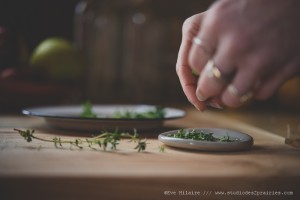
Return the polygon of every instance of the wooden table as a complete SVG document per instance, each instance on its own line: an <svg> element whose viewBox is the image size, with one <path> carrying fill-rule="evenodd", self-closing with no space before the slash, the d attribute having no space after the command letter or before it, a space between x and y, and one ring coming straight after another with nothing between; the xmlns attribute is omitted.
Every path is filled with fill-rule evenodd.
<svg viewBox="0 0 300 200"><path fill-rule="evenodd" d="M295 131L300 124L299 115L286 115L284 119L278 118L276 125L266 119L274 114L269 114L226 111L206 111L201 113L190 107L185 107L188 114L185 118L167 121L161 130L139 133L144 137L148 137L148 144L146 152L138 153L133 149L134 145L125 140L120 143L117 151L106 151L85 149L80 150L66 146L61 149L55 148L53 144L37 141L28 144L13 128L27 129L28 128L35 128L37 137L52 138L56 136L67 138L88 137L81 133L53 130L48 128L42 119L22 116L0 116L0 199L139 199L241 199L256 198L256 195L261 194L258 199L300 199L300 149L285 144L284 133L279 134L272 130L278 126L276 130L285 130L285 119L289 119L292 125L291 130ZM161 144L157 139L158 134L165 130L183 128L186 127L215 127L232 129L250 134L254 139L254 146L250 151L214 153L182 150L166 147L164 152L159 151Z"/></svg>

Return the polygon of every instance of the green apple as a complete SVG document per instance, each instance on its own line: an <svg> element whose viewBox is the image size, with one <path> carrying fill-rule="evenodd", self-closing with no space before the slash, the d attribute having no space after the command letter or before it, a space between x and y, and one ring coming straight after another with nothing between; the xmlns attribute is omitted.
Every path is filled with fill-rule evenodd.
<svg viewBox="0 0 300 200"><path fill-rule="evenodd" d="M56 81L73 81L77 80L81 78L83 74L84 68L82 57L76 47L72 45L72 43L65 39L56 37L52 37L46 39L39 44L31 55L30 62L33 71L43 71L48 79Z"/></svg>

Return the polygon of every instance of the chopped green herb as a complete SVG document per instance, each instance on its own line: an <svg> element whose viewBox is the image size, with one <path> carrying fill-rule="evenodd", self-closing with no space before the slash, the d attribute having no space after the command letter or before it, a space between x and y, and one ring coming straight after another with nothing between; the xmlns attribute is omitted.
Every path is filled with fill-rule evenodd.
<svg viewBox="0 0 300 200"><path fill-rule="evenodd" d="M169 137L184 139L190 139L200 141L204 141L221 142L233 142L237 140L235 139L231 139L228 135L220 138L216 137L213 136L213 133L206 133L202 130L198 131L194 129L190 131L189 130L180 129L177 133L171 134L166 135Z"/></svg>
<svg viewBox="0 0 300 200"><path fill-rule="evenodd" d="M93 118L97 118L97 114L95 114L92 110L92 104L88 101L86 101L83 105L83 110L81 114L80 113L80 117Z"/></svg>
<svg viewBox="0 0 300 200"><path fill-rule="evenodd" d="M160 152L164 153L165 151L165 147L163 146L159 146L159 152Z"/></svg>
<svg viewBox="0 0 300 200"><path fill-rule="evenodd" d="M144 112L131 112L133 111L116 112L113 116L114 118L135 119L152 119L159 118L157 119L164 118L165 116L165 110L161 107L156 107L152 110L151 110Z"/></svg>
<svg viewBox="0 0 300 200"><path fill-rule="evenodd" d="M165 112L164 108L158 106L148 111L142 112L125 111L121 111L113 113L113 115L109 117L120 119L160 119L165 117ZM96 118L98 117L96 113L93 112L91 103L87 101L83 105L83 110L81 114L80 113L80 117L92 118Z"/></svg>

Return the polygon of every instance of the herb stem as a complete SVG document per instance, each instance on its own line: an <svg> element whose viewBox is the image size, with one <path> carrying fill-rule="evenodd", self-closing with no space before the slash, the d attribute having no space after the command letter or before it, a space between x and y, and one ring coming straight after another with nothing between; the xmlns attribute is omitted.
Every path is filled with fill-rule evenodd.
<svg viewBox="0 0 300 200"><path fill-rule="evenodd" d="M96 148L92 145L98 145L100 148L103 147L104 152L107 148L108 144L110 144L112 150L116 150L120 140L123 138L129 138L131 142L132 141L138 144L137 145L134 149L138 149L138 152L143 151L146 149L146 140L141 140L136 132L136 130L134 134L126 133L112 132L114 133L106 132L101 134L97 136L90 138L81 139L67 140L63 140L59 137L55 137L52 139L47 139L35 136L34 134L34 130L24 130L16 129L17 128L13 129L18 132L27 142L31 142L34 139L41 141L54 143L55 148L62 147L63 147L63 144L70 144L71 146L75 146L79 148L79 149L83 149L84 147L88 147L91 149L96 150Z"/></svg>

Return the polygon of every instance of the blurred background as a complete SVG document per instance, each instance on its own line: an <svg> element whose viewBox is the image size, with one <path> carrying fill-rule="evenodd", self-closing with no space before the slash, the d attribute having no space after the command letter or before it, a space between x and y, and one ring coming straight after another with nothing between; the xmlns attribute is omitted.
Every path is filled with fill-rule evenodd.
<svg viewBox="0 0 300 200"><path fill-rule="evenodd" d="M188 104L187 100L182 91L175 69L177 55L181 40L181 29L183 21L191 15L204 11L212 4L213 0L91 0L46 0L42 1L38 0L0 0L0 113L9 112L18 112L24 107L58 104L79 104L87 100L93 103L102 104L112 103L136 104ZM282 89L276 96L267 102L288 106L299 107L300 98L296 91L300 91L300 79L296 78Z"/></svg>

